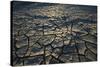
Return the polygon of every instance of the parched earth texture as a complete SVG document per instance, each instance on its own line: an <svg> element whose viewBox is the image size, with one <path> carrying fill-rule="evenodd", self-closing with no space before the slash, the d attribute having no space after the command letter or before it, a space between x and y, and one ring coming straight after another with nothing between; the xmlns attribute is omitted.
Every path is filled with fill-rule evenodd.
<svg viewBox="0 0 100 67"><path fill-rule="evenodd" d="M11 40L12 38L11 58L13 67L14 66L33 65L49 64L68 63L79 62L83 62L96 61L97 59L97 8L96 6L80 5L61 4L47 3L28 2L24 2L14 1L16 2L12 2L12 20L11 18L12 31L11 36L12 34Z"/></svg>

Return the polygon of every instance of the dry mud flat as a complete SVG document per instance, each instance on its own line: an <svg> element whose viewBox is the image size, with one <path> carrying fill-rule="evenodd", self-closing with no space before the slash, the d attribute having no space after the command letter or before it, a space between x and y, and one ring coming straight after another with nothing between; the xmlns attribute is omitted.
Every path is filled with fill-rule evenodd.
<svg viewBox="0 0 100 67"><path fill-rule="evenodd" d="M55 4L38 3L24 2L13 2L12 5L13 9L12 16L12 65L30 65L49 64L66 63L81 62L96 61L97 59L97 7L95 6L91 6L73 5Z"/></svg>

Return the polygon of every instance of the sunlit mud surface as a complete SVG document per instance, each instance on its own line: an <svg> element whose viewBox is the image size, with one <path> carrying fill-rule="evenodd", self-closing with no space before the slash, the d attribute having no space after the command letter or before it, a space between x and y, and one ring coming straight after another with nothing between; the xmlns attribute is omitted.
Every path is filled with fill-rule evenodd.
<svg viewBox="0 0 100 67"><path fill-rule="evenodd" d="M12 65L16 66L25 65L34 65L47 64L51 64L66 63L81 62L96 61L97 59L97 7L95 6L70 5L46 3L19 2L13 2L12 5Z"/></svg>

